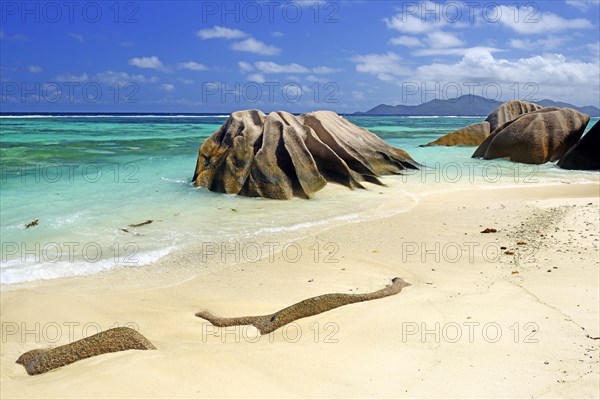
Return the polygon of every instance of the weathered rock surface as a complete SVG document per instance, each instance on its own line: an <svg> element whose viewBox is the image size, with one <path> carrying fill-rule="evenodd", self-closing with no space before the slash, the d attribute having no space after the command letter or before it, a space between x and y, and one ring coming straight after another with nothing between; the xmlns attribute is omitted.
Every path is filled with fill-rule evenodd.
<svg viewBox="0 0 600 400"><path fill-rule="evenodd" d="M536 111L522 115L515 119L504 124L493 132L474 152L473 157L481 157L485 159L508 158L512 161L525 163L540 164L560 159L577 141L584 131L590 117L575 110L567 108L560 108L547 107Z"/></svg>
<svg viewBox="0 0 600 400"><path fill-rule="evenodd" d="M419 166L405 151L392 147L370 132L351 123L333 112L319 111L295 116L286 112L273 112L267 115L257 110L247 110L232 113L224 125L202 144L193 178L194 185L218 192L248 196L281 199L289 199L294 196L309 198L329 181L343 184L353 189L364 187L359 183L364 181L381 184L377 176L388 174L399 174L405 169L415 169Z"/></svg>
<svg viewBox="0 0 600 400"><path fill-rule="evenodd" d="M252 325L258 329L261 334L267 334L287 324L296 320L325 312L349 304L377 299L394 295L400 293L402 289L412 285L399 277L392 279L392 284L384 288L374 292L362 294L353 294L341 293L327 294L307 299L269 315L226 318L216 316L207 311L202 311L195 314L196 316L207 320L217 327L223 327L243 325Z"/></svg>
<svg viewBox="0 0 600 400"><path fill-rule="evenodd" d="M564 156L559 160L558 164L562 169L583 170L600 170L600 122L597 122L574 146L570 148Z"/></svg>
<svg viewBox="0 0 600 400"><path fill-rule="evenodd" d="M421 147L436 146L479 146L490 134L490 123L484 120L483 122L475 123L462 128L453 132L447 134L434 141L424 145L419 146Z"/></svg>
<svg viewBox="0 0 600 400"><path fill-rule="evenodd" d="M543 106L523 100L513 100L504 103L489 114L486 120L490 125L490 132L494 132L498 127L506 123L515 119L521 115L539 110L543 108Z"/></svg>
<svg viewBox="0 0 600 400"><path fill-rule="evenodd" d="M138 332L133 329L126 327L119 327L104 331L69 344L51 349L40 349L28 351L20 356L16 362L23 365L29 375L35 375L44 373L49 371L75 362L84 359L102 354L133 349L142 350L156 349L153 344Z"/></svg>

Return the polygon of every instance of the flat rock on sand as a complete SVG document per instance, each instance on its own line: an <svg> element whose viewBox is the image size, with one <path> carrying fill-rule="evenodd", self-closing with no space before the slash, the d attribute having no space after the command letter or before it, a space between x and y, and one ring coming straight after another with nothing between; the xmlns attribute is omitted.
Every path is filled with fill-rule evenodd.
<svg viewBox="0 0 600 400"><path fill-rule="evenodd" d="M338 293L322 295L304 300L291 306L285 308L273 314L258 316L253 316L226 318L216 316L207 311L202 311L195 314L196 316L207 320L217 327L225 327L243 325L251 325L257 328L261 334L267 334L287 324L296 320L325 312L345 305L372 300L394 295L400 293L403 288L411 285L401 278L394 278L391 285L374 292L362 294L356 294Z"/></svg>
<svg viewBox="0 0 600 400"><path fill-rule="evenodd" d="M23 365L29 375L35 375L44 373L49 371L75 362L84 359L103 354L133 349L142 350L156 349L154 345L138 332L133 329L126 327L119 327L107 330L63 346L61 346L51 349L38 349L29 351L21 355L16 362Z"/></svg>

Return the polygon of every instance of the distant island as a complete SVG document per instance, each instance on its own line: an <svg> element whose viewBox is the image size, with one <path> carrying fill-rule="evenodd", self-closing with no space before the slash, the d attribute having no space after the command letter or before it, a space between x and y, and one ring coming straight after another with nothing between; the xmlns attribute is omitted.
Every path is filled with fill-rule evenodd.
<svg viewBox="0 0 600 400"><path fill-rule="evenodd" d="M394 106L381 104L365 112L356 112L355 115L389 115L412 116L485 116L491 113L495 109L502 104L502 102L474 95L464 95L456 98L445 100L434 100L414 106L398 105ZM580 107L567 103L545 99L534 103L544 106L565 107L571 108L594 117L600 117L600 109L594 106L586 106Z"/></svg>

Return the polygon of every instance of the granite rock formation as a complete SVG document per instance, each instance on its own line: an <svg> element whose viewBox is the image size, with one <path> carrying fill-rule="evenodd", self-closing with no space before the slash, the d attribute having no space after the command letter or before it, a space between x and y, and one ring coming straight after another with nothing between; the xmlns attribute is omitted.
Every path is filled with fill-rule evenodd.
<svg viewBox="0 0 600 400"><path fill-rule="evenodd" d="M225 327L243 325L252 325L258 329L261 334L267 334L287 324L296 320L325 312L349 304L383 298L400 293L402 289L412 285L399 277L392 279L392 284L384 288L374 292L362 294L353 294L341 293L327 294L307 299L278 311L273 314L258 316L252 316L228 318L218 317L207 311L202 311L195 314L196 316L207 320L214 325L218 327Z"/></svg>
<svg viewBox="0 0 600 400"><path fill-rule="evenodd" d="M560 108L547 107L536 111L524 114L511 121L507 122L496 129L474 152L473 157L480 157L487 159L507 158L515 162L535 164L540 164L560 159L579 139L584 131L590 117L575 110L567 108Z"/></svg>
<svg viewBox="0 0 600 400"><path fill-rule="evenodd" d="M596 122L596 124L572 147L568 151L558 162L559 167L564 169L579 170L600 170L600 122Z"/></svg>
<svg viewBox="0 0 600 400"><path fill-rule="evenodd" d="M530 113L542 109L543 106L523 100L512 100L502 104L489 114L485 121L489 122L490 126L490 132L494 132L500 126L515 119L524 114Z"/></svg>
<svg viewBox="0 0 600 400"><path fill-rule="evenodd" d="M29 351L21 355L16 362L24 366L29 375L35 375L44 373L60 367L65 366L80 360L107 353L115 352L133 349L142 350L156 349L153 344L137 331L127 327L119 327L107 330L74 342L69 344L50 349L38 349Z"/></svg>
<svg viewBox="0 0 600 400"><path fill-rule="evenodd" d="M247 110L233 113L218 131L202 144L193 178L194 185L218 192L254 197L261 197L277 199L289 199L295 196L309 199L328 182L336 182L351 188L363 188L360 182L380 184L379 175L399 174L406 169L415 169L419 166L405 151L392 147L370 132L351 123L333 112L319 111L295 116L286 112L273 112L267 115L257 110Z"/></svg>
<svg viewBox="0 0 600 400"><path fill-rule="evenodd" d="M490 134L490 124L486 121L475 123L464 127L453 132L447 134L430 143L421 146L419 147L440 146L479 146Z"/></svg>

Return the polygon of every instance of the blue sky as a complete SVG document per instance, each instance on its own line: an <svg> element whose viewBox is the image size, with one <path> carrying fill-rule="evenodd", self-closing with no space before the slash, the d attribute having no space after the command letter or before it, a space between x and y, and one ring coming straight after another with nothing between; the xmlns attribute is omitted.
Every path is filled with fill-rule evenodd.
<svg viewBox="0 0 600 400"><path fill-rule="evenodd" d="M324 108L346 113L368 109L379 104L416 104L436 98L450 98L470 93L504 101L517 98L533 100L548 98L584 105L600 106L600 26L598 1L563 0L530 2L454 1L305 1L242 2L226 1L21 2L6 1L0 2L0 107L2 111L153 112L229 112L236 109L257 108L267 111L281 109L298 112Z"/></svg>

